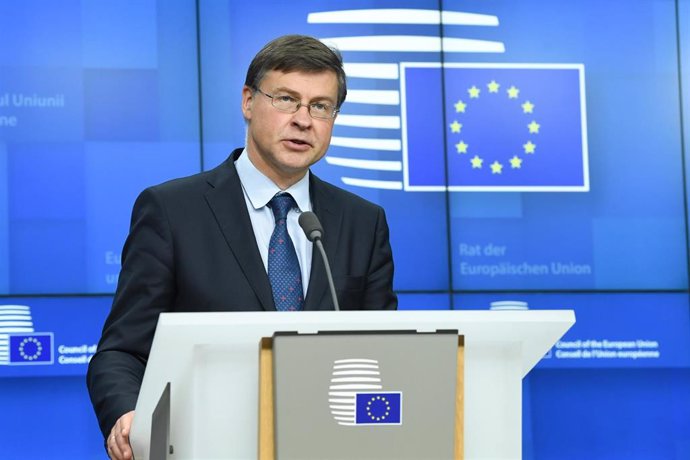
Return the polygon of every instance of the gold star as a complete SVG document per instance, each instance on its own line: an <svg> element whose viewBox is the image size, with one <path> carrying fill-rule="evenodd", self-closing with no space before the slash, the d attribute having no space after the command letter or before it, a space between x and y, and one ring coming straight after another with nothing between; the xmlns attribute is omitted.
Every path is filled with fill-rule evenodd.
<svg viewBox="0 0 690 460"><path fill-rule="evenodd" d="M482 168L483 159L482 159L476 155L470 160L471 162L473 170L474 169L478 169Z"/></svg>
<svg viewBox="0 0 690 460"><path fill-rule="evenodd" d="M523 109L523 113L533 113L534 105L529 101L527 101L521 105Z"/></svg>
<svg viewBox="0 0 690 460"><path fill-rule="evenodd" d="M490 93L498 93L498 92L500 85L494 80L492 80L487 86L489 90Z"/></svg>
<svg viewBox="0 0 690 460"><path fill-rule="evenodd" d="M521 166L522 162L524 161L516 156L514 156L514 157L510 159L511 166L513 169L517 169L521 168Z"/></svg>
<svg viewBox="0 0 690 460"><path fill-rule="evenodd" d="M457 150L457 153L465 154L467 153L468 143L467 145L464 141L460 141L459 143L455 145Z"/></svg>
<svg viewBox="0 0 690 460"><path fill-rule="evenodd" d="M473 85L472 87L468 89L468 91L470 98L478 98L480 93L480 89Z"/></svg>
<svg viewBox="0 0 690 460"><path fill-rule="evenodd" d="M508 95L510 99L515 99L517 98L519 93L519 89L514 86L511 86L507 91Z"/></svg>
<svg viewBox="0 0 690 460"><path fill-rule="evenodd" d="M501 174L502 172L503 165L497 161L495 161L490 165L492 172L492 174Z"/></svg>
<svg viewBox="0 0 690 460"><path fill-rule="evenodd" d="M530 141L529 141L525 144L523 144L523 147L526 154L532 154L534 153L536 148L536 144L534 144Z"/></svg>
<svg viewBox="0 0 690 460"><path fill-rule="evenodd" d="M454 122L450 124L451 132L454 133L460 133L462 126L456 119Z"/></svg>
<svg viewBox="0 0 690 460"><path fill-rule="evenodd" d="M540 125L536 121L532 121L528 126L529 130L530 133L534 134L539 133Z"/></svg>
<svg viewBox="0 0 690 460"><path fill-rule="evenodd" d="M464 113L467 104L466 104L461 100L459 100L455 105L455 109L457 113Z"/></svg>

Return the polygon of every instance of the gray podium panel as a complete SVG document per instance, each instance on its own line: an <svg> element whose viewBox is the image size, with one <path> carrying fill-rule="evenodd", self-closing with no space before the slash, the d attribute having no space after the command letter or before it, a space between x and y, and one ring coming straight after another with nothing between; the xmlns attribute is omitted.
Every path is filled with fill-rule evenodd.
<svg viewBox="0 0 690 460"><path fill-rule="evenodd" d="M289 335L274 336L275 448L277 460L376 459L448 459L454 457L455 409L457 373L458 336L456 331L445 333L360 333Z"/></svg>

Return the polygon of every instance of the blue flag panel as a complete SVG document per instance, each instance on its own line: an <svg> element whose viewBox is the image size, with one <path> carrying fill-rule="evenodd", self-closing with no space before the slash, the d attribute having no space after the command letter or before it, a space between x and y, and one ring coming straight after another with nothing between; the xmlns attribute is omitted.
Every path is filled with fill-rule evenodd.
<svg viewBox="0 0 690 460"><path fill-rule="evenodd" d="M15 334L9 335L9 364L13 365L26 364L24 365L35 364L53 364L53 333L32 333L30 334Z"/></svg>
<svg viewBox="0 0 690 460"><path fill-rule="evenodd" d="M439 64L423 63L403 63L402 93L405 100L402 112L404 120L405 185L408 190L445 190L446 179L449 191L589 191L584 84L584 66L577 64L447 64L442 69ZM443 82L444 95L428 91L430 82Z"/></svg>
<svg viewBox="0 0 690 460"><path fill-rule="evenodd" d="M368 424L379 425L398 425L402 423L402 392L365 392L356 394L356 419L355 423L358 425Z"/></svg>

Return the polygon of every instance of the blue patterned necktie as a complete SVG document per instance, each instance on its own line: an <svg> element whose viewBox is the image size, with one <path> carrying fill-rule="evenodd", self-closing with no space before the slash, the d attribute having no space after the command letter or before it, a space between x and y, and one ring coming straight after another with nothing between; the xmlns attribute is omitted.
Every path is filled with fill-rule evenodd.
<svg viewBox="0 0 690 460"><path fill-rule="evenodd" d="M268 264L268 275L272 288L275 306L278 311L294 311L303 309L303 291L300 267L294 246L287 229L287 213L297 205L290 194L280 194L273 197L267 205L272 209L275 219L275 227L269 243Z"/></svg>

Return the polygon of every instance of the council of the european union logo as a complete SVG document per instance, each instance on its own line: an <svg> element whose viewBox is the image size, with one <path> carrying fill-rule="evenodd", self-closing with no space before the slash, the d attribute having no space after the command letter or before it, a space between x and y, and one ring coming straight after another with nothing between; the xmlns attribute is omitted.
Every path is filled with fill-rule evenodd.
<svg viewBox="0 0 690 460"><path fill-rule="evenodd" d="M398 425L402 424L402 392L361 392L356 394L356 418L355 423L358 425Z"/></svg>
<svg viewBox="0 0 690 460"><path fill-rule="evenodd" d="M384 391L378 361L374 359L363 358L339 359L334 362L331 383L329 387L329 407L332 415L338 424L347 426L368 425L402 425L402 392Z"/></svg>
<svg viewBox="0 0 690 460"><path fill-rule="evenodd" d="M584 71L584 64L500 63L453 63L467 53L480 56L502 55L506 50L497 15L466 11L402 8L366 8L310 12L306 20L310 24L318 24L321 34L330 23L337 26L323 41L346 54L345 71L356 88L348 93L348 104L338 116L326 163L334 169L324 174L339 172L341 181L349 186L408 191L566 191L583 192L589 190ZM425 34L413 25L440 25L448 34L440 36L430 27ZM463 34L478 27L486 27L481 39ZM446 60L444 64L432 61L440 52ZM384 29L372 28L371 24L386 24ZM400 91L388 83L398 80Z"/></svg>
<svg viewBox="0 0 690 460"><path fill-rule="evenodd" d="M589 191L585 101L584 94L584 66L579 64L460 64L402 63L402 86L405 101L403 111L404 127L405 182L407 190L442 190L446 189L455 191ZM427 88L434 82L443 82L443 91L431 96Z"/></svg>
<svg viewBox="0 0 690 460"><path fill-rule="evenodd" d="M53 333L47 333L35 332L31 314L30 307L23 305L0 305L0 365L30 365L53 364Z"/></svg>
<svg viewBox="0 0 690 460"><path fill-rule="evenodd" d="M443 10L433 5L415 8L407 2L389 2L381 8L370 7L337 9L337 2L313 2L314 11L308 12L307 23L314 26L313 34L321 37L324 42L339 49L344 55L344 66L350 88L345 106L336 119L329 150L324 162L315 167L324 169L318 173L335 180L341 180L346 186L390 190L403 190L404 159L402 145L401 111L404 107L403 93L397 87L404 77L399 64L410 60L435 61L442 55L446 61L462 60L470 53L474 56L501 56L506 50L506 44L501 40L506 37L498 16L487 12L491 8L481 7L481 13L453 8L445 2ZM440 80L429 82L418 90L427 96L440 94ZM442 162L435 165L443 176L444 166ZM424 127L419 127L421 135L427 134ZM420 113L423 117L430 109L425 108ZM333 3L333 9L327 9Z"/></svg>

